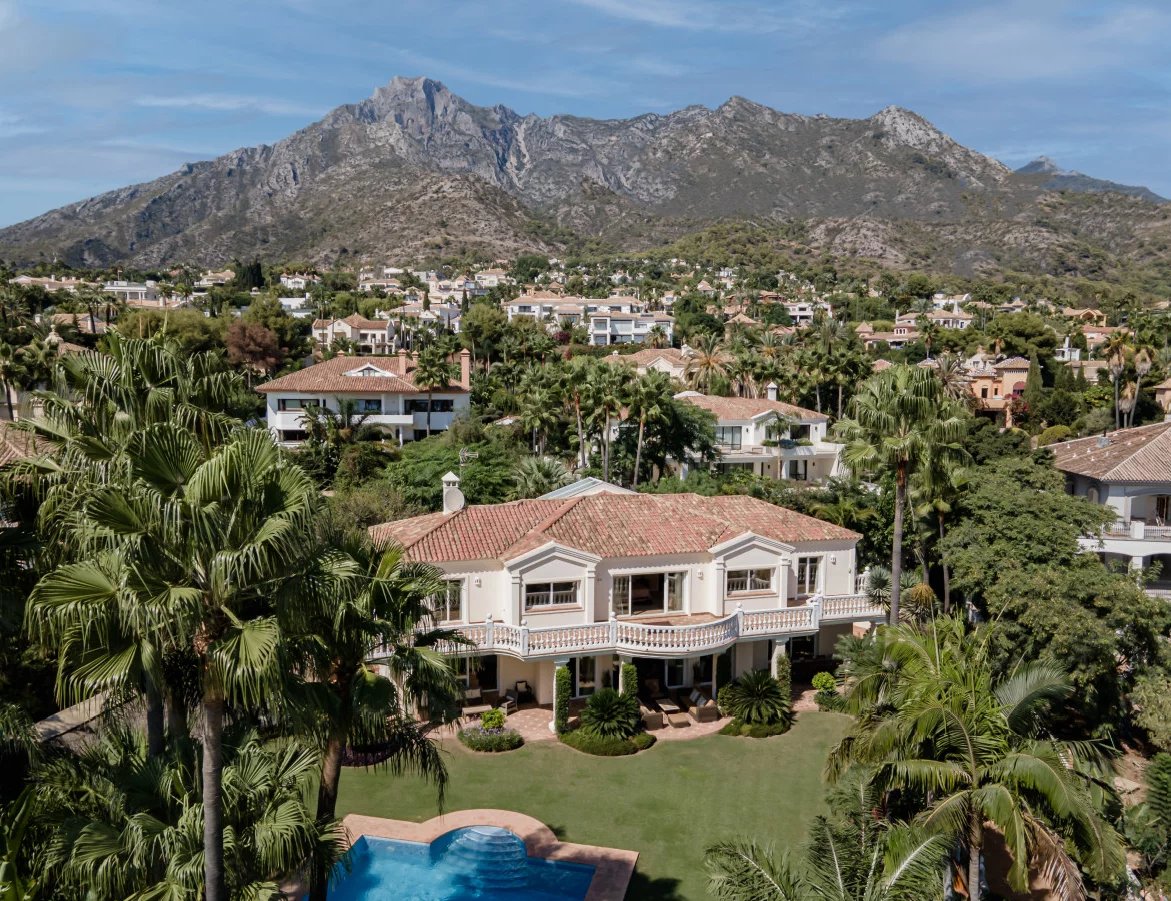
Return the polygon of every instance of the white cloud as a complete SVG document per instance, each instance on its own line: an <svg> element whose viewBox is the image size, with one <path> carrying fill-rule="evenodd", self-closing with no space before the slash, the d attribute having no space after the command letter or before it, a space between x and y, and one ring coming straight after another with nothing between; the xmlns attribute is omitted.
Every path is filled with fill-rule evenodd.
<svg viewBox="0 0 1171 901"><path fill-rule="evenodd" d="M135 105L143 107L177 109L195 109L230 112L235 111L255 111L271 115L294 116L319 116L325 111L319 108L292 103L276 99L254 96L207 93L182 95L145 95L135 99Z"/></svg>
<svg viewBox="0 0 1171 901"><path fill-rule="evenodd" d="M880 58L929 70L941 77L973 78L983 82L1071 78L1135 64L1136 55L1161 51L1171 32L1171 13L1149 6L1130 5L1107 8L1093 16L1063 0L1039 0L1030 5L1013 2L910 23L881 38L876 45Z"/></svg>

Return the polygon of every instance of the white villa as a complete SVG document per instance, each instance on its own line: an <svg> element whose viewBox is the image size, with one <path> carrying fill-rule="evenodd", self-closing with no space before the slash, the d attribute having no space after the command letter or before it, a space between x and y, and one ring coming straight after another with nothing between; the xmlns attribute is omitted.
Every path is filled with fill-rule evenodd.
<svg viewBox="0 0 1171 901"><path fill-rule="evenodd" d="M712 412L717 418L716 436L720 455L719 468L724 472L741 468L763 477L804 482L819 482L840 474L840 445L826 441L829 418L825 415L777 400L777 385L769 383L766 398L721 397L686 391L676 394L677 398Z"/></svg>
<svg viewBox="0 0 1171 901"><path fill-rule="evenodd" d="M458 355L459 380L429 393L412 381L417 359L403 351L394 356L340 356L272 380L256 388L267 397L267 425L282 445L295 446L306 438L303 419L305 408L316 407L337 411L340 398L356 401L358 412L368 414L366 422L381 429L401 443L426 437L429 417L431 432L447 430L457 414L469 407L470 375L470 354L465 350Z"/></svg>
<svg viewBox="0 0 1171 901"><path fill-rule="evenodd" d="M657 328L662 331L668 344L673 338L674 319L671 315L661 312L618 313L612 312L596 312L589 315L589 325L590 343L596 346L608 346L616 344L644 343L653 329Z"/></svg>
<svg viewBox="0 0 1171 901"><path fill-rule="evenodd" d="M1099 535L1082 539L1083 548L1104 554L1106 558L1125 561L1134 570L1144 569L1157 561L1162 563L1161 581L1148 591L1171 599L1171 421L1125 429L1051 446L1057 468L1066 474L1067 488L1071 493L1112 508L1118 518Z"/></svg>
<svg viewBox="0 0 1171 901"><path fill-rule="evenodd" d="M372 354L386 353L391 350L395 333L394 325L389 319L368 319L355 313L343 318L334 320L316 319L312 324L312 334L318 347L328 350L339 338L356 344L361 353Z"/></svg>
<svg viewBox="0 0 1171 901"><path fill-rule="evenodd" d="M374 526L370 534L379 545L401 544L410 560L434 565L446 575L449 589L438 602L438 619L459 629L475 646L448 650L461 656L465 684L485 695L502 693L525 681L541 704L554 701L554 667L570 668L573 696L582 697L605 685L619 686L619 662L634 662L642 684L653 679L663 688L703 687L712 698L723 682L747 670L769 668L777 655L791 654L795 662L829 655L838 637L884 616L858 589L857 533L747 496L650 495L599 491L465 508L457 476L444 476L444 511Z"/></svg>

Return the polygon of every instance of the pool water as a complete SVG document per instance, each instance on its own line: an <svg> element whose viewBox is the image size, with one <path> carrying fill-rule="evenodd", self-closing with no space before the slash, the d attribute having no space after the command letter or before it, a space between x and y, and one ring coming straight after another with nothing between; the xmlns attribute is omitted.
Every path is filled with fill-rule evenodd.
<svg viewBox="0 0 1171 901"><path fill-rule="evenodd" d="M429 844L364 836L354 843L349 854L349 870L340 864L330 885L329 901L380 901L397 898L403 901L506 901L584 901L594 874L594 866L528 857L522 840L507 829L477 825L449 832Z"/></svg>

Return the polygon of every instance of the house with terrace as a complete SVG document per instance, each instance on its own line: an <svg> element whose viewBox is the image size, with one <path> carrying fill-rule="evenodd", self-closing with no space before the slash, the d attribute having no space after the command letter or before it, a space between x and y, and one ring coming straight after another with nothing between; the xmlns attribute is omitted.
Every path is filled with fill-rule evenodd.
<svg viewBox="0 0 1171 901"><path fill-rule="evenodd" d="M765 398L721 397L686 391L677 394L676 398L709 411L716 416L716 439L720 457L717 466L723 473L743 468L757 476L801 482L821 482L841 473L840 455L841 445L827 441L829 416L777 400L777 385L769 383Z"/></svg>
<svg viewBox="0 0 1171 901"><path fill-rule="evenodd" d="M653 698L665 690L686 693L697 687L713 698L721 684L748 670L769 668L778 655L790 655L799 674L830 654L839 636L884 617L861 590L855 551L858 533L747 496L654 495L604 491L480 506L465 506L456 475L444 476L444 511L373 526L370 536L381 546L401 545L408 560L433 565L443 573L448 588L435 602L437 621L459 629L471 644L444 648L457 659L468 690L492 704L519 684L541 703L554 702L556 666L569 668L573 697L586 696L603 686L621 687L621 663L635 664L641 693Z"/></svg>
<svg viewBox="0 0 1171 901"><path fill-rule="evenodd" d="M389 319L369 319L355 313L342 318L332 320L316 318L312 324L312 333L317 346L322 349L328 349L340 340L354 346L360 353L373 354L385 353L392 349L395 334L394 325Z"/></svg>
<svg viewBox="0 0 1171 901"><path fill-rule="evenodd" d="M404 351L388 356L339 356L274 379L256 388L266 399L268 426L279 442L287 446L296 446L306 439L305 418L311 407L338 411L343 400L353 401L356 413L364 417L365 423L381 430L388 437L401 443L426 437L427 433L447 430L458 413L468 408L470 395L470 353L464 349L452 362L454 377L448 385L429 389L416 383L417 357Z"/></svg>
<svg viewBox="0 0 1171 901"><path fill-rule="evenodd" d="M1088 536L1082 540L1083 547L1102 554L1107 561L1120 561L1135 570L1146 569L1156 562L1162 565L1159 580L1147 590L1171 600L1171 420L1154 424L1124 429L1053 445L1054 466L1065 474L1068 492L1110 508L1117 518L1098 536Z"/></svg>

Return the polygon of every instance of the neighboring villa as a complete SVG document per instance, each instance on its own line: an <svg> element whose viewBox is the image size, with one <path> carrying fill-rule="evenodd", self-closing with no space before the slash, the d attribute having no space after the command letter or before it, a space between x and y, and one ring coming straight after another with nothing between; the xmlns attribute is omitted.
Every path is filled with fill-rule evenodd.
<svg viewBox="0 0 1171 901"><path fill-rule="evenodd" d="M1067 488L1071 493L1112 508L1118 519L1099 536L1083 539L1083 546L1104 554L1107 560L1121 560L1134 569L1144 569L1156 561L1162 564L1161 582L1150 591L1171 599L1171 420L1155 424L1124 429L1051 446L1055 467L1066 474Z"/></svg>
<svg viewBox="0 0 1171 901"><path fill-rule="evenodd" d="M701 686L713 697L722 683L748 670L769 667L777 656L789 653L795 661L828 656L838 638L858 624L880 620L884 613L858 592L857 533L747 496L647 495L602 491L569 497L465 507L455 474L444 476L444 511L374 526L370 534L379 545L402 545L408 560L434 565L448 578L448 588L437 604L437 620L457 628L474 644L454 648L466 686L489 697L526 682L540 704L554 701L554 667L569 667L572 696L581 697L607 685L619 687L619 662L635 664L643 692Z"/></svg>
<svg viewBox="0 0 1171 901"><path fill-rule="evenodd" d="M657 328L663 333L663 340L669 343L673 338L674 319L668 313L656 312L624 313L598 312L589 315L590 343L595 346L608 346L617 344L644 343L653 330Z"/></svg>
<svg viewBox="0 0 1171 901"><path fill-rule="evenodd" d="M604 362L617 365L631 365L641 375L650 370L660 371L681 382L683 381L686 374L689 349L685 346L682 350L668 347L662 348L646 348L627 354L621 354L617 351L600 358Z"/></svg>
<svg viewBox="0 0 1171 901"><path fill-rule="evenodd" d="M73 294L80 288L86 287L93 288L99 287L97 283L86 281L80 278L71 276L60 276L52 275L48 277L38 277L25 274L18 276L9 280L9 284L25 287L39 287L50 293L55 293L59 291L66 291Z"/></svg>
<svg viewBox="0 0 1171 901"><path fill-rule="evenodd" d="M977 410L996 413L1004 412L1006 428L1012 428L1012 401L1024 391L1030 365L1030 361L1022 357L1013 357L994 363L974 356L968 363L969 389L974 397Z"/></svg>
<svg viewBox="0 0 1171 901"><path fill-rule="evenodd" d="M315 274L299 273L285 273L280 275L279 280L281 286L286 289L294 291L305 291L322 280Z"/></svg>
<svg viewBox="0 0 1171 901"><path fill-rule="evenodd" d="M674 319L669 313L647 311L646 304L632 296L616 295L603 299L594 299L541 292L526 294L501 304L510 322L522 316L548 322L550 330L581 325L587 327L590 345L599 346L645 342L654 329L659 328L668 343L673 339Z"/></svg>
<svg viewBox="0 0 1171 901"><path fill-rule="evenodd" d="M334 320L316 319L312 324L312 334L319 348L328 349L339 339L350 342L356 346L360 353L371 354L386 353L391 350L395 333L393 323L387 319L368 319L355 313L344 318Z"/></svg>
<svg viewBox="0 0 1171 901"><path fill-rule="evenodd" d="M711 412L717 417L716 438L720 456L718 466L722 473L743 468L761 477L806 482L821 482L840 473L840 445L826 441L828 416L777 400L777 385L769 383L766 398L719 397L686 390L675 397Z"/></svg>
<svg viewBox="0 0 1171 901"><path fill-rule="evenodd" d="M351 357L339 356L262 384L256 389L267 397L267 425L282 445L295 446L307 438L303 419L306 408L317 407L337 411L341 399L355 401L358 413L365 414L367 424L377 427L400 443L426 437L429 417L431 432L447 430L456 415L468 408L470 387L470 354L465 350L458 355L459 379L429 393L413 382L417 359L404 351L392 356Z"/></svg>

